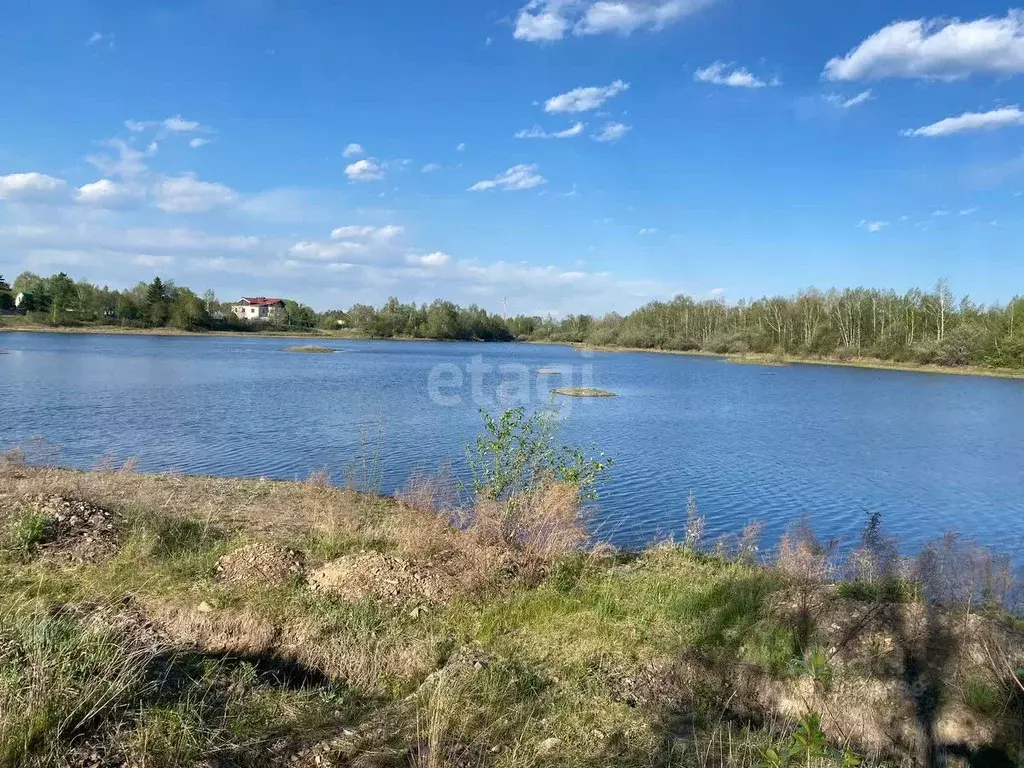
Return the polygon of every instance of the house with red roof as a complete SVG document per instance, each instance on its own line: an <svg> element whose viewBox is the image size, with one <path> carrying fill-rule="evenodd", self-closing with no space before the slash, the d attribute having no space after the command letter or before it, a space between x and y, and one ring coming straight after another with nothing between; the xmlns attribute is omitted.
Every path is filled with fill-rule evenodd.
<svg viewBox="0 0 1024 768"><path fill-rule="evenodd" d="M257 297L244 297L230 306L232 311L239 319L261 322L268 322L284 319L285 309L285 301L279 298Z"/></svg>

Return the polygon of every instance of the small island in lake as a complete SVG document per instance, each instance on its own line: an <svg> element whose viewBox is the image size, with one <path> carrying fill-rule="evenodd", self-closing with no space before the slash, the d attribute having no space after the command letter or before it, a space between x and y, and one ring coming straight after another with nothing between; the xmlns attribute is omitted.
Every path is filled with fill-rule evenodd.
<svg viewBox="0 0 1024 768"><path fill-rule="evenodd" d="M566 396L579 397L616 397L615 393L600 389L583 387L571 387L567 388L559 388L552 390L553 394Z"/></svg>
<svg viewBox="0 0 1024 768"><path fill-rule="evenodd" d="M327 347L311 345L304 345L285 348L285 352L320 354L335 353L337 350Z"/></svg>
<svg viewBox="0 0 1024 768"><path fill-rule="evenodd" d="M538 375L557 375L563 372L559 369L555 368L539 368L534 372Z"/></svg>

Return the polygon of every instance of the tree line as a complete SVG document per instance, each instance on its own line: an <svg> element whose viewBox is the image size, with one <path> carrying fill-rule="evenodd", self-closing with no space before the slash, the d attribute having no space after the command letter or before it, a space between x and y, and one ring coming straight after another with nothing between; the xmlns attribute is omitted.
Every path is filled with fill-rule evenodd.
<svg viewBox="0 0 1024 768"><path fill-rule="evenodd" d="M914 289L904 292L864 288L805 290L790 296L765 297L729 303L721 299L698 300L688 296L649 303L624 316L613 312L599 317L580 313L560 318L532 316L501 317L474 305L463 307L441 299L428 304L404 303L393 297L378 307L365 304L318 313L307 306L286 299L286 312L270 326L349 331L371 338L416 338L450 340L571 342L596 346L720 353L751 353L834 359L873 358L887 361L956 366L974 365L1024 369L1024 297L1016 296L1005 305L976 303L967 296L956 298L943 280L928 291ZM144 327L168 326L188 330L265 328L269 324L240 320L209 290L200 295L158 277L124 292L73 280L63 273L44 278L26 271L9 286L0 276L0 311L12 311L14 294L25 293L27 300L20 309L36 321L59 324L95 322Z"/></svg>
<svg viewBox="0 0 1024 768"><path fill-rule="evenodd" d="M23 272L9 285L0 275L0 311L19 312L32 321L57 326L70 326L86 324L104 324L143 328L169 327L188 331L257 329L264 326L236 318L230 310L230 303L221 302L211 289L199 294L188 288L156 276L152 282L141 282L129 290L118 290L84 281L74 281L64 271L45 278L30 272ZM284 313L278 325L311 328L317 325L317 315L311 308L286 299ZM20 293L22 297L20 306L15 307L15 299Z"/></svg>
<svg viewBox="0 0 1024 768"><path fill-rule="evenodd" d="M969 365L1024 368L1024 297L1016 296L1005 305L983 305L967 297L955 298L945 281L939 281L930 292L914 289L905 292L860 288L802 291L794 295L769 297L729 304L720 300L698 300L681 295L668 302L652 302L623 317L613 313L597 319L588 315L572 315L560 320L532 320L523 329L530 338L583 343L594 345L721 353L757 353L841 359L862 358L952 366Z"/></svg>

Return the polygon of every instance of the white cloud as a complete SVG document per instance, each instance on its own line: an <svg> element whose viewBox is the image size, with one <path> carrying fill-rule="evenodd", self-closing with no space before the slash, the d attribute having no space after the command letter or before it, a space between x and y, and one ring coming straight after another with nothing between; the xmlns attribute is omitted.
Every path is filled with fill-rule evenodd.
<svg viewBox="0 0 1024 768"><path fill-rule="evenodd" d="M437 163L428 163L423 165L421 169L421 173L431 173L436 171L441 170L442 166Z"/></svg>
<svg viewBox="0 0 1024 768"><path fill-rule="evenodd" d="M192 174L185 174L178 177L164 178L154 184L152 192L156 207L166 212L179 213L201 213L234 203L238 195L230 188L222 184L200 181Z"/></svg>
<svg viewBox="0 0 1024 768"><path fill-rule="evenodd" d="M162 255L140 254L131 261L137 265L152 268L163 268L169 266L173 261L173 257Z"/></svg>
<svg viewBox="0 0 1024 768"><path fill-rule="evenodd" d="M760 79L743 68L735 68L733 64L721 61L716 61L707 67L696 70L694 77L696 81L731 87L754 88L761 88L782 85L781 81L778 77L774 77L769 80Z"/></svg>
<svg viewBox="0 0 1024 768"><path fill-rule="evenodd" d="M65 193L67 185L64 180L36 172L14 173L0 177L0 200L39 201L51 200L61 196Z"/></svg>
<svg viewBox="0 0 1024 768"><path fill-rule="evenodd" d="M639 230L638 233L641 236L647 236L655 234L659 231L657 228L652 228L644 227Z"/></svg>
<svg viewBox="0 0 1024 768"><path fill-rule="evenodd" d="M328 243L309 241L293 244L289 249L289 253L298 259L318 261L334 261L341 258L350 258L354 255L367 252L368 248L366 244L347 241Z"/></svg>
<svg viewBox="0 0 1024 768"><path fill-rule="evenodd" d="M446 265L451 261L452 257L444 252L438 251L424 255L417 255L411 254L406 257L407 263L418 266L431 267L442 267Z"/></svg>
<svg viewBox="0 0 1024 768"><path fill-rule="evenodd" d="M576 122L570 127L561 131L553 132L546 132L538 124L529 129L522 129L514 134L514 138L519 139L562 139L575 137L581 135L585 127L584 123L580 122Z"/></svg>
<svg viewBox="0 0 1024 768"><path fill-rule="evenodd" d="M1024 11L1011 9L1005 18L987 17L972 21L962 21L958 19L922 19L894 22L869 37L845 56L833 58L826 65L823 76L830 80L872 80L889 77L951 79L961 79L976 73L1011 75L1024 72Z"/></svg>
<svg viewBox="0 0 1024 768"><path fill-rule="evenodd" d="M983 113L968 112L956 117L947 118L932 124L915 129L903 130L900 135L914 137L931 137L946 136L961 132L985 130L991 130L1003 127L1024 124L1024 113L1016 106L1000 108Z"/></svg>
<svg viewBox="0 0 1024 768"><path fill-rule="evenodd" d="M533 42L562 40L569 32L576 36L609 33L629 34L643 27L656 31L711 4L715 0L530 0L517 14L514 35L516 39Z"/></svg>
<svg viewBox="0 0 1024 768"><path fill-rule="evenodd" d="M534 164L520 164L510 168L492 179L479 181L470 187L468 191L485 191L497 188L508 190L523 190L533 188L544 184L548 181L537 172L538 166Z"/></svg>
<svg viewBox="0 0 1024 768"><path fill-rule="evenodd" d="M458 144L455 148L456 151L459 152L465 151L467 144L464 142Z"/></svg>
<svg viewBox="0 0 1024 768"><path fill-rule="evenodd" d="M185 133L197 131L203 128L199 122L186 120L179 114L163 120L163 127L167 130L173 133Z"/></svg>
<svg viewBox="0 0 1024 768"><path fill-rule="evenodd" d="M968 216L974 214L978 209L974 206L959 210L959 216Z"/></svg>
<svg viewBox="0 0 1024 768"><path fill-rule="evenodd" d="M631 130L631 126L616 122L609 122L604 126L600 132L592 137L595 141L608 143L617 141L624 136Z"/></svg>
<svg viewBox="0 0 1024 768"><path fill-rule="evenodd" d="M950 211L941 209L933 211L932 216L937 217L944 217L950 215Z"/></svg>
<svg viewBox="0 0 1024 768"><path fill-rule="evenodd" d="M157 129L161 135L202 132L210 132L210 128L195 121L185 119L180 113L162 120L139 121L131 119L123 121L124 126L133 133L140 133L150 130Z"/></svg>
<svg viewBox="0 0 1024 768"><path fill-rule="evenodd" d="M98 227L90 223L66 224L62 223L45 226L16 226L0 227L0 239L11 240L37 247L52 248L65 248L74 247L115 251L148 252L194 252L225 251L251 253L267 246L267 242L261 237L245 235L223 235L181 228L109 227Z"/></svg>
<svg viewBox="0 0 1024 768"><path fill-rule="evenodd" d="M119 138L115 138L104 142L104 145L114 150L117 155L103 154L88 155L86 159L106 176L120 176L124 178L133 178L144 174L148 169L143 159L154 156L158 150L156 143L152 141L144 151L139 149Z"/></svg>
<svg viewBox="0 0 1024 768"><path fill-rule="evenodd" d="M357 161L349 165L345 168L345 172L351 182L362 182L383 180L384 176L384 169L375 158L366 158Z"/></svg>
<svg viewBox="0 0 1024 768"><path fill-rule="evenodd" d="M829 94L824 97L826 101L835 106L844 109L848 109L857 106L873 99L873 94L872 90L868 89L850 98L846 98L838 94L833 93Z"/></svg>
<svg viewBox="0 0 1024 768"><path fill-rule="evenodd" d="M189 141L189 146L192 148L199 148L208 144L213 140L206 138L197 137L193 138Z"/></svg>
<svg viewBox="0 0 1024 768"><path fill-rule="evenodd" d="M550 98L545 102L544 111L550 113L578 113L596 109L609 99L629 89L629 84L617 79L608 86L579 87L568 92Z"/></svg>
<svg viewBox="0 0 1024 768"><path fill-rule="evenodd" d="M78 188L75 198L77 202L100 208L114 208L123 206L141 196L142 191L122 183L115 182L109 179L101 179L95 182L85 184Z"/></svg>
<svg viewBox="0 0 1024 768"><path fill-rule="evenodd" d="M113 50L115 43L115 35L112 33L107 34L96 30L87 40L85 44L88 47L100 45L106 45L109 49Z"/></svg>
<svg viewBox="0 0 1024 768"><path fill-rule="evenodd" d="M726 292L726 288L714 288L709 292L712 296L719 297L723 296Z"/></svg>
<svg viewBox="0 0 1024 768"><path fill-rule="evenodd" d="M342 152L343 157L348 158L357 157L365 154L365 149L360 143L349 143Z"/></svg>
<svg viewBox="0 0 1024 768"><path fill-rule="evenodd" d="M870 221L862 220L858 226L863 228L872 233L877 233L889 225L889 221Z"/></svg>
<svg viewBox="0 0 1024 768"><path fill-rule="evenodd" d="M332 229L331 236L332 240L355 239L371 239L380 243L389 243L404 231L403 226L393 225L387 225L379 227L368 225L348 225Z"/></svg>

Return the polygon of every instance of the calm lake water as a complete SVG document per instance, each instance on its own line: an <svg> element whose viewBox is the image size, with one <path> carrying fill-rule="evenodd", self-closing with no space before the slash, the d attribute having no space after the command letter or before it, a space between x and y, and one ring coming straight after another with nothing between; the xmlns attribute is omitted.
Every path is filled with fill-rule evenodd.
<svg viewBox="0 0 1024 768"><path fill-rule="evenodd" d="M58 449L60 463L89 468L106 455L138 458L141 470L294 479L326 467L339 482L381 430L382 490L393 492L416 470L432 470L449 458L456 473L465 472L465 446L479 431L478 407L548 403L548 389L561 384L592 385L617 392L619 398L562 399L564 442L594 444L616 460L594 520L600 536L628 546L681 530L690 492L708 520L708 536L737 532L750 520L763 520L769 542L804 511L828 534L853 537L875 509L907 550L952 528L1021 557L1024 536L1024 381L809 366L767 367L730 364L718 359L638 353L586 353L560 346L414 342L330 342L340 353L330 355L292 354L282 350L297 341L262 338L202 338L9 333L0 337L0 448L42 437ZM560 376L537 376L537 368L561 368Z"/></svg>

